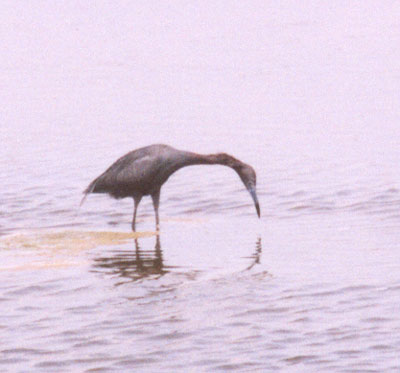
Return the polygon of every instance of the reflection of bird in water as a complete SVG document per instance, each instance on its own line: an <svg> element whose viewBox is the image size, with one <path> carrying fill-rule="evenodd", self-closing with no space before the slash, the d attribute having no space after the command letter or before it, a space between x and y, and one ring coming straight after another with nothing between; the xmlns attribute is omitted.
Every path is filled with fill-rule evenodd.
<svg viewBox="0 0 400 373"><path fill-rule="evenodd" d="M162 186L174 172L185 166L205 164L206 165L213 165L215 164L227 166L235 170L251 195L255 205L258 216L260 217L260 209L256 191L256 174L253 168L230 155L223 153L205 155L184 151L178 150L166 145L159 144L149 146L132 151L119 159L113 164L102 174L90 183L84 192L85 195L82 200L81 205L89 193L107 193L113 197L118 199L128 197L132 197L134 201L134 210L132 224L132 230L135 231L135 226L137 210L139 204L143 196L151 195L155 212L156 224L156 229L159 229L159 212L160 190Z"/></svg>
<svg viewBox="0 0 400 373"><path fill-rule="evenodd" d="M125 282L138 281L145 278L158 279L171 271L169 270L180 268L173 266L166 266L163 261L163 255L159 235L157 235L154 250L142 250L139 245L139 240L135 238L135 251L127 250L114 250L106 256L95 258L93 266L95 272L105 273L112 276L119 277L126 280L115 284L119 285ZM242 271L247 271L260 264L262 251L261 236L257 239L255 251L248 259L251 259L251 263ZM191 279L197 274L195 270L191 272L184 272L185 276Z"/></svg>
<svg viewBox="0 0 400 373"><path fill-rule="evenodd" d="M164 266L159 235L157 235L154 251L142 250L139 245L138 239L135 239L135 252L121 250L113 252L111 256L96 258L94 261L94 266L97 271L105 272L109 274L136 281L149 276L160 277L169 272Z"/></svg>
<svg viewBox="0 0 400 373"><path fill-rule="evenodd" d="M260 264L260 260L262 251L262 246L261 237L258 237L256 244L256 249L254 253L251 257L253 260L253 262L245 269L248 270L249 270L253 268L256 264Z"/></svg>

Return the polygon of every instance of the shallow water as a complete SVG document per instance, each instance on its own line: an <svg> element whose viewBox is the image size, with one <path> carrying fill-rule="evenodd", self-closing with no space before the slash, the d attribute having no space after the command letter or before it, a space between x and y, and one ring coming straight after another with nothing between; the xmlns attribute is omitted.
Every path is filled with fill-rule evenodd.
<svg viewBox="0 0 400 373"><path fill-rule="evenodd" d="M95 9L82 2L44 2L40 5L3 3L0 17L8 32L5 37L6 48L0 61L1 98L0 197L0 370L6 372L234 371L335 372L397 372L400 368L400 254L399 245L400 209L400 139L398 133L399 41L397 4L368 2L331 2L330 8L315 2L201 4L183 2L135 4L120 2L118 7L100 1ZM234 171L218 166L189 167L174 174L161 191L161 233L154 232L154 218L150 199L144 199L139 208L138 235L130 232L133 203L92 194L80 209L81 190L117 158L134 148L153 143L167 143L181 149L205 153L224 151L255 166L262 217L258 220L251 200Z"/></svg>

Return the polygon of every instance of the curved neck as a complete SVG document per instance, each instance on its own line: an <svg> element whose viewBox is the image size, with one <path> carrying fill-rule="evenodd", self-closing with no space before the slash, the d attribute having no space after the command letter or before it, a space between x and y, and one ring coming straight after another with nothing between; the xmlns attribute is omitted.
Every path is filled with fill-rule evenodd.
<svg viewBox="0 0 400 373"><path fill-rule="evenodd" d="M233 168L242 162L229 155L224 153L210 154L206 155L189 152L183 152L181 160L182 162L180 167L183 167L193 165L202 165L200 164L209 165L224 165Z"/></svg>

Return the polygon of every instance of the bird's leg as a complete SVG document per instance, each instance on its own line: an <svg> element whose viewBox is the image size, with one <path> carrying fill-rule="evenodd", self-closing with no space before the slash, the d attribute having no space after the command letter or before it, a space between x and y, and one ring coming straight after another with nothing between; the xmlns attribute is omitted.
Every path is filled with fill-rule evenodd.
<svg viewBox="0 0 400 373"><path fill-rule="evenodd" d="M141 200L142 196L135 196L134 199L134 210L132 224L132 231L135 231L135 226L137 211L138 206Z"/></svg>
<svg viewBox="0 0 400 373"><path fill-rule="evenodd" d="M159 206L160 194L160 190L159 190L151 195L153 203L155 213L156 225L156 229L158 232L159 228Z"/></svg>

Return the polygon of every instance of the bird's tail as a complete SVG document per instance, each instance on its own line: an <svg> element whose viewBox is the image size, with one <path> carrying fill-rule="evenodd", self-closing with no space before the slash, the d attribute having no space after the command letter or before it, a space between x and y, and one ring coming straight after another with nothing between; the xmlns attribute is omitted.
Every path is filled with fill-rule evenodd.
<svg viewBox="0 0 400 373"><path fill-rule="evenodd" d="M85 201L87 197L87 196L89 193L82 192L84 193L84 195L79 205L79 207L81 207Z"/></svg>
<svg viewBox="0 0 400 373"><path fill-rule="evenodd" d="M89 184L89 185L83 192L84 195L81 201L79 206L81 207L85 201L88 195L88 194L92 193L95 188L95 187L97 183L98 179L95 179L94 181Z"/></svg>

